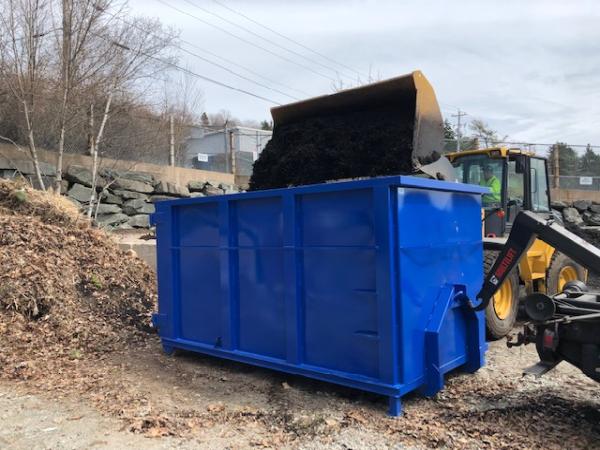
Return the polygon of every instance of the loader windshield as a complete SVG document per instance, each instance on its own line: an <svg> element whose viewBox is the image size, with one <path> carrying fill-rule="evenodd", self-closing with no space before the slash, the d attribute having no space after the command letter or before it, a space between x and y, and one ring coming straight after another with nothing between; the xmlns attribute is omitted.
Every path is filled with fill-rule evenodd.
<svg viewBox="0 0 600 450"><path fill-rule="evenodd" d="M452 163L456 171L457 179L464 183L487 187L490 189L490 193L482 196L483 207L496 207L501 205L501 190L503 175L503 160L491 158L486 155L473 155L456 158Z"/></svg>

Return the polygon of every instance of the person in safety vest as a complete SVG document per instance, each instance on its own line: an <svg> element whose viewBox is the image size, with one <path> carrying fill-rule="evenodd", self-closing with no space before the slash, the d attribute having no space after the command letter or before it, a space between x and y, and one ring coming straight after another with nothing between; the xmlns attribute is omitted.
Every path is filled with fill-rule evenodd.
<svg viewBox="0 0 600 450"><path fill-rule="evenodd" d="M489 188L491 192L483 195L482 200L484 205L489 205L495 203L500 203L501 199L501 184L497 177L493 173L492 167L490 165L486 165L483 169L483 178L480 183L481 186L484 186Z"/></svg>

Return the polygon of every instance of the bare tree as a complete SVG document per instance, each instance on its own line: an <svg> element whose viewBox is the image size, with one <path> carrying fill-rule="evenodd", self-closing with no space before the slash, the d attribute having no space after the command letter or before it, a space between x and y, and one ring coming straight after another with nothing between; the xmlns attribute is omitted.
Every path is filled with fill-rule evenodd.
<svg viewBox="0 0 600 450"><path fill-rule="evenodd" d="M37 101L42 94L41 90L48 65L48 46L44 44L44 38L49 32L49 4L47 0L4 0L0 7L0 73L10 95L17 100L22 112L26 131L26 139L34 169L36 179L41 189L45 189L38 157L35 138Z"/></svg>
<svg viewBox="0 0 600 450"><path fill-rule="evenodd" d="M124 92L130 92L140 88L149 79L153 79L159 73L165 70L170 61L165 54L170 48L175 38L174 34L156 33L156 29L160 29L160 23L156 20L141 18L134 18L125 23L113 23L97 36L104 41L106 49L105 56L108 62L104 74L104 79L97 84L100 88L98 97L103 98L103 106L102 119L93 139L91 148L93 160L92 171L92 190L88 210L88 217L91 217L94 206L97 201L96 191L98 164L98 151L104 135L107 124L112 112L111 108L115 95Z"/></svg>
<svg viewBox="0 0 600 450"><path fill-rule="evenodd" d="M335 93L348 89L361 86L368 84L377 82L382 80L382 74L378 69L375 74L371 63L369 66L368 76L366 80L361 79L361 77L357 76L356 80L348 82L343 79L340 73L336 73L336 77L331 83L331 90Z"/></svg>
<svg viewBox="0 0 600 450"><path fill-rule="evenodd" d="M507 134L502 137L499 136L496 131L490 128L489 125L482 120L478 119L473 119L469 126L473 133L475 138L479 141L484 143L485 148L496 145L507 140L508 136Z"/></svg>
<svg viewBox="0 0 600 450"><path fill-rule="evenodd" d="M199 86L197 78L192 77L188 73L184 73L174 80L166 79L165 84L163 113L163 117L172 124L172 145L174 148L173 160L183 163L183 158L186 139L189 135L193 125L201 121L203 107L204 105L204 96L203 92Z"/></svg>
<svg viewBox="0 0 600 450"><path fill-rule="evenodd" d="M62 164L65 142L66 129L70 122L77 115L69 113L69 109L74 110L71 104L73 95L83 85L90 82L102 69L105 64L106 51L98 51L98 39L95 34L103 26L102 21L106 18L103 11L110 7L112 0L60 0L61 6L60 20L55 19L55 23L60 23L62 32L56 44L57 52L60 56L60 104L58 116L58 136L56 172L54 183L54 191L59 194L62 177Z"/></svg>
<svg viewBox="0 0 600 450"><path fill-rule="evenodd" d="M223 109L216 113L208 114L208 116L211 126L215 128L222 128L226 126L235 126L240 124L240 120L232 116L232 113L227 110Z"/></svg>

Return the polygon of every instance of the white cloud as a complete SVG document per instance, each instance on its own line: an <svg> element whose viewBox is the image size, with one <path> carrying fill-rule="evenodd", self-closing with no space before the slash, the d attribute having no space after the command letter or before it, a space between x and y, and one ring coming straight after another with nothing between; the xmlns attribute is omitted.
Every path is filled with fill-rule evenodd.
<svg viewBox="0 0 600 450"><path fill-rule="evenodd" d="M500 132L518 140L549 142L564 140L575 143L600 142L600 1L451 1L289 1L222 1L230 6L332 58L365 72L371 67L387 78L421 68L435 88L444 113L456 106L488 122ZM323 77L281 60L154 1L137 0L132 3L134 13L158 16L164 23L180 28L183 37L278 81L316 95L331 92L331 82ZM205 83L206 108L213 111L224 108L243 118L268 118L269 104ZM243 81L190 57L185 62L195 71L285 102L290 100ZM208 0L190 0L254 30L285 46L293 45L259 28ZM168 0L168 3L220 25L237 34L264 46L268 44L181 1ZM320 73L334 74L321 66L302 61ZM295 56L275 47L268 47L297 61ZM293 48L311 58L319 58L298 47Z"/></svg>

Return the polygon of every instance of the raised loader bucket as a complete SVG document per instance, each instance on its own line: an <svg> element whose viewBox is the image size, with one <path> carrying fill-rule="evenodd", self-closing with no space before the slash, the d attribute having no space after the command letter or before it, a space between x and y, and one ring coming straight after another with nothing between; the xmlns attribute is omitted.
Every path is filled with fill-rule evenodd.
<svg viewBox="0 0 600 450"><path fill-rule="evenodd" d="M255 163L250 188L254 190L317 183L333 180L413 173L419 170L421 166L437 160L443 147L443 121L433 89L423 74L419 70L410 74L371 84L274 108L271 111L274 123L273 136Z"/></svg>

